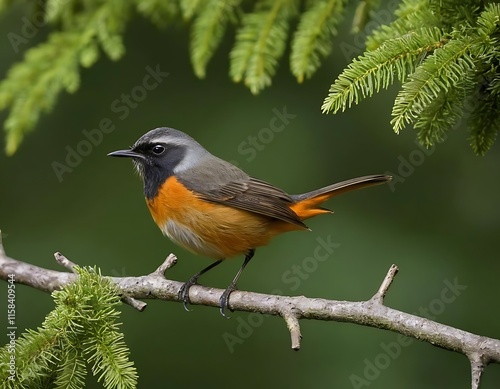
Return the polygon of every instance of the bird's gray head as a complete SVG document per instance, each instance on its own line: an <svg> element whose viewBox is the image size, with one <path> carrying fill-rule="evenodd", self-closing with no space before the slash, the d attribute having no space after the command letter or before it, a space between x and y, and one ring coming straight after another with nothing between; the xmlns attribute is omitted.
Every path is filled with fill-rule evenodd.
<svg viewBox="0 0 500 389"><path fill-rule="evenodd" d="M136 168L144 182L144 189L146 197L151 198L155 197L161 184L169 177L175 174L183 172L195 166L202 159L210 155L200 144L191 137L180 131L166 127L161 127L152 130L140 137L129 150L119 150L108 154L108 156L123 157L128 157L132 159Z"/></svg>

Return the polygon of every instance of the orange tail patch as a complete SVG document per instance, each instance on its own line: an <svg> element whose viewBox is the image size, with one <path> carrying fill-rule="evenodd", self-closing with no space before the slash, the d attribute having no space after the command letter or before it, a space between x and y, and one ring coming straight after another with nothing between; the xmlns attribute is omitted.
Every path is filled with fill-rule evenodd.
<svg viewBox="0 0 500 389"><path fill-rule="evenodd" d="M371 175L367 176L359 177L333 184L323 188L310 192L298 195L291 195L295 202L290 208L300 217L301 221L318 215L333 212L320 206L321 204L330 198L339 194L366 187L381 184L390 181L392 177L385 175Z"/></svg>
<svg viewBox="0 0 500 389"><path fill-rule="evenodd" d="M301 220L305 220L312 217L323 214L333 213L333 211L320 207L320 205L331 197L332 197L333 193L327 193L319 196L303 200L296 203L291 206L291 209L298 215Z"/></svg>

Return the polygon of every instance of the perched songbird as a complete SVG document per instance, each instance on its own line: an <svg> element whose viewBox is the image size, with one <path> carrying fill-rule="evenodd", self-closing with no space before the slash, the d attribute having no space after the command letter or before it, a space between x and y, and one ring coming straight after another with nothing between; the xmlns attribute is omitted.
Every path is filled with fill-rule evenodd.
<svg viewBox="0 0 500 389"><path fill-rule="evenodd" d="M195 284L201 275L218 265L225 259L241 254L245 256L244 262L233 280L220 298L221 312L224 316L224 309L229 307L229 294L236 289L236 283L242 272L253 256L257 247L267 245L273 237L285 232L297 230L307 230L304 220L314 216L332 212L321 207L322 203L337 194L390 181L392 177L385 175L372 175L351 179L299 195L291 195L268 183L251 177L235 166L211 154L191 137L175 129L162 127L150 131L138 139L131 149L112 152L109 156L131 158L144 183L144 192L147 204L154 220L163 233L176 243L193 252L217 260L196 274L184 284L179 293L179 297L187 308L190 287Z"/></svg>

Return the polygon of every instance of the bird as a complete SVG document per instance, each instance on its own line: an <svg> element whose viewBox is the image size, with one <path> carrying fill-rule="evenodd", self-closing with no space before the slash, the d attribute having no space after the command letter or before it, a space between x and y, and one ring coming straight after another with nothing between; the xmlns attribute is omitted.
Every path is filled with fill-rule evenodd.
<svg viewBox="0 0 500 389"><path fill-rule="evenodd" d="M193 138L185 133L169 127L160 127L151 130L142 136L128 149L111 152L107 156L131 158L134 166L143 182L145 200L154 221L163 233L175 243L196 254L212 258L214 262L194 275L182 285L177 296L188 311L190 287L198 283L200 276L219 265L226 259L240 255L245 257L235 277L220 297L220 313L226 318L225 309L231 310L229 303L230 294L236 289L236 284L246 266L254 256L256 248L267 245L273 237L286 232L309 229L303 221L318 215L332 213L329 209L323 208L321 204L336 195L353 190L388 182L393 178L385 174L363 176L332 184L303 194L291 195L267 182L250 176L238 167L212 154Z"/></svg>

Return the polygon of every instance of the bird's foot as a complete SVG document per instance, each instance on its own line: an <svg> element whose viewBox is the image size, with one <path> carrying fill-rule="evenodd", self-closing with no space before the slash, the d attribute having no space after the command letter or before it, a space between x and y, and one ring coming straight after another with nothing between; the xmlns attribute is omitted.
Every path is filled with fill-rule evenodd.
<svg viewBox="0 0 500 389"><path fill-rule="evenodd" d="M191 278L191 279L184 283L181 287L178 293L178 297L183 303L184 308L187 312L192 311L188 308L188 304L190 304L189 293L190 287L197 284L197 279L195 279Z"/></svg>
<svg viewBox="0 0 500 389"><path fill-rule="evenodd" d="M220 303L220 312L222 316L229 319L230 317L225 314L225 310L226 308L233 312L233 311L229 306L229 298L231 293L236 290L236 285L232 284L231 284L222 294L219 301Z"/></svg>

